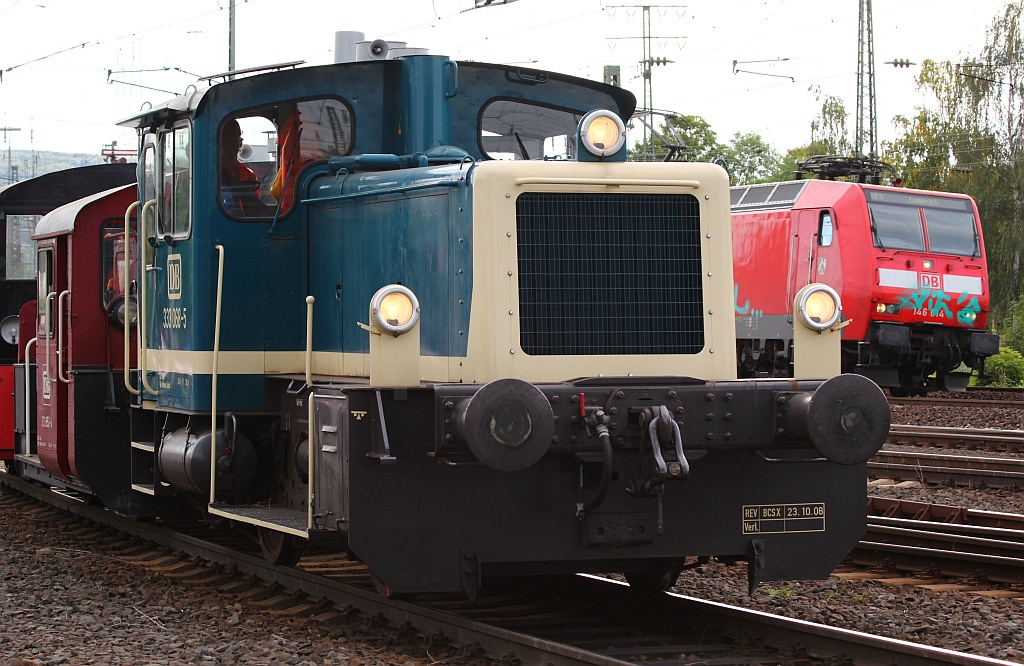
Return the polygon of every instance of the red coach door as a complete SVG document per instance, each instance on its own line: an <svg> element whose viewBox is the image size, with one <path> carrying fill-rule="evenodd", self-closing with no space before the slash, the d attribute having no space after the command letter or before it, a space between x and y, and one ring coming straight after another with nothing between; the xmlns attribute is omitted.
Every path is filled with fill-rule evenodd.
<svg viewBox="0 0 1024 666"><path fill-rule="evenodd" d="M65 334L69 312L67 281L66 248L67 236L38 241L38 296L36 342L37 370L37 446L40 462L51 474L66 479L70 474L67 431L68 385L63 379L69 379L66 348L61 350L61 344L68 345Z"/></svg>

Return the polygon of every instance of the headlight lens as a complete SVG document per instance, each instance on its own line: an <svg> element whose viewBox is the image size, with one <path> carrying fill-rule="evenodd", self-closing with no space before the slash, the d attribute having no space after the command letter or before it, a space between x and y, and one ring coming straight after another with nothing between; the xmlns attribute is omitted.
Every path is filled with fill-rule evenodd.
<svg viewBox="0 0 1024 666"><path fill-rule="evenodd" d="M625 127L621 119L615 114L607 110L596 110L590 112L583 117L580 124L580 135L584 148L593 155L600 157L605 157L616 154L624 145L625 137Z"/></svg>
<svg viewBox="0 0 1024 666"><path fill-rule="evenodd" d="M801 289L797 294L796 303L797 312L800 320L804 325L813 330L822 331L834 326L839 320L841 313L841 302L839 296L835 290L825 284L810 284Z"/></svg>
<svg viewBox="0 0 1024 666"><path fill-rule="evenodd" d="M399 285L389 285L378 290L371 301L371 312L377 327L384 331L397 336L408 331L414 327L418 321L420 310L418 300L413 292L405 286Z"/></svg>
<svg viewBox="0 0 1024 666"><path fill-rule="evenodd" d="M876 313L888 315L897 315L900 311L900 305L891 303L878 302L876 305Z"/></svg>

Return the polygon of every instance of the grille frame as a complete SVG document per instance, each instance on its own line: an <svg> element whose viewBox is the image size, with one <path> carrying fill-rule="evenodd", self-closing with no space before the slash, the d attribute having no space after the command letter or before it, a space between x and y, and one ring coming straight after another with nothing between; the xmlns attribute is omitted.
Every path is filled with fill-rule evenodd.
<svg viewBox="0 0 1024 666"><path fill-rule="evenodd" d="M520 348L530 356L693 355L700 353L706 345L700 203L694 194L600 193L558 192L523 192L516 200L516 217Z"/></svg>

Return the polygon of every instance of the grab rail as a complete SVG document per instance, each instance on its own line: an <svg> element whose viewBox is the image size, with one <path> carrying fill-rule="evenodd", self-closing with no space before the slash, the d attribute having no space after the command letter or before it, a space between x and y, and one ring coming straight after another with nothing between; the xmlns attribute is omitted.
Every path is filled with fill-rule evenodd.
<svg viewBox="0 0 1024 666"><path fill-rule="evenodd" d="M139 302L137 339L138 343L138 364L142 388L150 394L157 395L158 391L149 385L147 374L146 363L147 348L146 343L146 271L144 265L139 275ZM145 237L146 215L148 210L158 202L155 198L146 202L142 209L139 219L139 239ZM144 264L146 259L144 245L141 253Z"/></svg>
<svg viewBox="0 0 1024 666"><path fill-rule="evenodd" d="M306 333L305 366L305 378L307 385L312 385L312 353L313 323L313 305L316 299L311 295L306 297L307 310Z"/></svg>
<svg viewBox="0 0 1024 666"><path fill-rule="evenodd" d="M218 253L218 265L213 348L211 387L211 444L210 465L210 504L215 504L215 489L217 462L216 446L217 442L217 408L219 357L224 267L224 260L225 250L223 245L218 244L214 247Z"/></svg>
<svg viewBox="0 0 1024 666"><path fill-rule="evenodd" d="M44 311L46 320L45 337L45 360L44 381L49 383L50 375L49 355L50 345L50 341L52 337L52 302L56 296L55 292L49 292L45 298Z"/></svg>
<svg viewBox="0 0 1024 666"><path fill-rule="evenodd" d="M142 392L131 385L130 374L130 304L129 300L130 242L130 215L140 205L140 201L135 201L127 209L124 216L125 241L124 252L124 264L122 274L122 293L125 300L124 357L123 379L126 388L131 394L137 396ZM141 334L137 330L137 335Z"/></svg>
<svg viewBox="0 0 1024 666"><path fill-rule="evenodd" d="M522 177L515 180L515 185L519 186L526 185L586 185L609 186L633 186L656 187L680 187L692 189L700 188L700 181L690 180L649 180L629 178L590 178L568 177Z"/></svg>
<svg viewBox="0 0 1024 666"><path fill-rule="evenodd" d="M64 323L64 305L66 297L70 296L70 290L65 290L60 293L57 301L58 305L57 310L57 334L58 338L57 351L57 356L58 360L57 364L58 376L59 380L66 384L70 384L70 370L67 377L64 373Z"/></svg>
<svg viewBox="0 0 1024 666"><path fill-rule="evenodd" d="M24 373L25 395L25 445L23 454L27 455L31 454L30 438L31 432L31 384L30 369L31 363L29 351L37 342L38 338L34 337L26 343L25 350Z"/></svg>

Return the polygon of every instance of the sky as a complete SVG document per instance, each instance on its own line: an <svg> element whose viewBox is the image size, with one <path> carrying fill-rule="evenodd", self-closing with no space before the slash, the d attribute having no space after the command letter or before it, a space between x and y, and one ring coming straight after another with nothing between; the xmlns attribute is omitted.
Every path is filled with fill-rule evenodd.
<svg viewBox="0 0 1024 666"><path fill-rule="evenodd" d="M235 69L301 60L313 66L333 62L334 31L353 30L457 59L520 65L600 80L606 65L620 65L622 82L642 102L643 2L650 3L651 56L667 58L668 64L652 67L651 92L654 108L704 117L724 142L736 132L756 132L780 152L810 142L810 123L821 108L820 94L843 98L853 133L857 94L858 0L697 0L675 3L647 0L521 0L473 10L474 0L236 0ZM172 3L135 0L0 0L0 127L20 129L0 133L0 170L7 175L6 149L98 154L115 140L119 148L135 149L135 134L115 125L147 104L158 104L206 76L228 70L229 0L176 0ZM896 68L888 61L956 60L980 53L988 27L1005 5L1005 0L877 0L872 5L879 138L894 139L893 115L910 115L929 100L913 86L919 67Z"/></svg>

